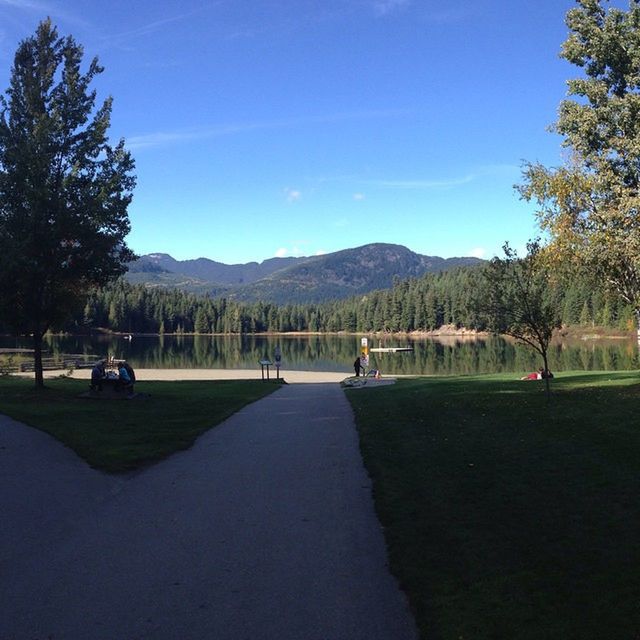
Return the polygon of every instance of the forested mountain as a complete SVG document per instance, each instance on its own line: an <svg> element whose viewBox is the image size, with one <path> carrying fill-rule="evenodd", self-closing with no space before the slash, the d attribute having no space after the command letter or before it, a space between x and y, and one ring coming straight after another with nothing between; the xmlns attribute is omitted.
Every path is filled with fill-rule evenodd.
<svg viewBox="0 0 640 640"><path fill-rule="evenodd" d="M111 288L95 292L83 310L66 329L73 331L84 331L101 327L123 332L174 333L244 333L302 331L323 332L403 332L435 330L444 325L482 330L484 326L476 311L474 302L483 286L480 268L466 267L399 281L391 288L321 304L297 304L279 305L264 302L246 303L225 298L215 299L175 289L150 288L121 281ZM577 280L549 294L562 307L562 317L564 325L601 326L629 330L634 326L632 309Z"/></svg>
<svg viewBox="0 0 640 640"><path fill-rule="evenodd" d="M178 261L166 254L150 254L131 264L127 278L130 283L180 288L193 293L205 293L215 297L225 296L229 300L252 302L262 301L279 304L298 303L318 303L391 287L394 280L420 276L428 272L435 272L462 265L472 265L482 262L475 258L443 258L420 255L400 245L376 243L319 256L300 258L272 258L259 264L254 262L240 265L227 265L203 258L195 260Z"/></svg>
<svg viewBox="0 0 640 640"><path fill-rule="evenodd" d="M150 274L167 273L177 274L204 283L212 283L216 285L236 285L253 282L269 276L276 271L284 269L298 262L306 260L306 258L274 258L266 260L261 263L253 262L242 264L229 265L205 258L180 261L167 254L162 253L146 254L129 265L130 272L139 274L152 273Z"/></svg>

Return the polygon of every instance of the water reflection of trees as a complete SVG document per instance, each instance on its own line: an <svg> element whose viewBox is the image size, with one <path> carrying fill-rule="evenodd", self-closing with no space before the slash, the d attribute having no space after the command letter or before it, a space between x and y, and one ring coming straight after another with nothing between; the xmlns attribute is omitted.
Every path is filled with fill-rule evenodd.
<svg viewBox="0 0 640 640"><path fill-rule="evenodd" d="M84 354L87 358L110 356L127 359L137 368L236 368L257 369L259 360L266 358L274 359L275 346L279 346L282 352L283 370L334 370L351 372L353 360L360 351L360 337L311 335L303 336L258 336L252 335L200 336L166 335L162 336L136 336L130 341L114 336L52 336L47 339L46 347L53 356L68 354ZM438 375L507 372L527 372L538 368L540 363L535 353L523 346L498 338L466 339L450 337L442 340L430 339L412 341L414 351L399 353L371 353L370 366L381 370L385 374L429 374ZM553 371L572 370L626 370L638 368L637 349L633 341L583 341L574 343L554 343L550 351L550 365ZM24 346L18 338L0 338L0 346L13 347ZM397 346L398 342L388 342L387 346Z"/></svg>

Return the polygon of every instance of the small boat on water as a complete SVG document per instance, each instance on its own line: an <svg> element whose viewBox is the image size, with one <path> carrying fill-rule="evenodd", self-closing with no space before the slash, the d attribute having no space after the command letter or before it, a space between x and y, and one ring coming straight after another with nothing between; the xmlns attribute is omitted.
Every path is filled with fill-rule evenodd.
<svg viewBox="0 0 640 640"><path fill-rule="evenodd" d="M410 346L406 347L383 347L371 348L369 352L386 353L408 352L412 352L414 349Z"/></svg>

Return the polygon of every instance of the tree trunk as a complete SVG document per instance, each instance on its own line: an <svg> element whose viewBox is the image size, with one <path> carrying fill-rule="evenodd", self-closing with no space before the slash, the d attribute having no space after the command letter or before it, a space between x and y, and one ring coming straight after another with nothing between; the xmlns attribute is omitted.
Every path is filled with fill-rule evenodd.
<svg viewBox="0 0 640 640"><path fill-rule="evenodd" d="M546 396L547 402L549 402L551 396L549 371L547 355L546 349L542 352L544 371L544 376Z"/></svg>
<svg viewBox="0 0 640 640"><path fill-rule="evenodd" d="M634 309L634 313L636 324L636 332L638 345L640 346L640 308L636 308Z"/></svg>
<svg viewBox="0 0 640 640"><path fill-rule="evenodd" d="M40 389L44 388L43 366L42 361L42 333L33 333L34 357L34 362L35 384L36 388Z"/></svg>

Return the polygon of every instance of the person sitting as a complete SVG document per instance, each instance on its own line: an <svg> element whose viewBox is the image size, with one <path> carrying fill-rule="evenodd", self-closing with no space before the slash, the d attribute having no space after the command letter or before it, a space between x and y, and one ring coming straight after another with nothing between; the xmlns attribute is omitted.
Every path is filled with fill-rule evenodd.
<svg viewBox="0 0 640 640"><path fill-rule="evenodd" d="M542 377L543 370L541 367L539 370L526 375L526 376L522 377L521 380L538 380L542 379L543 375Z"/></svg>
<svg viewBox="0 0 640 640"><path fill-rule="evenodd" d="M136 378L134 370L129 363L125 361L122 365L126 370L129 376L130 382L131 391L133 391L133 387L136 381Z"/></svg>
<svg viewBox="0 0 640 640"><path fill-rule="evenodd" d="M102 381L106 378L105 369L105 360L101 360L96 363L92 369L91 374L91 378L90 391L102 391Z"/></svg>
<svg viewBox="0 0 640 640"><path fill-rule="evenodd" d="M133 388L133 383L128 370L126 366L125 367L126 363L122 363L119 368L118 372L119 376L117 390L125 390L132 394Z"/></svg>

